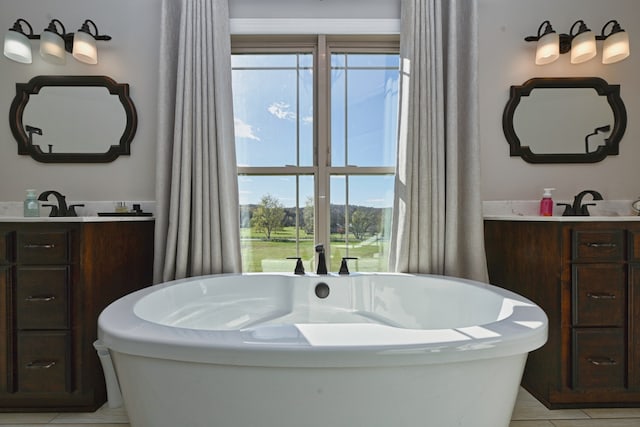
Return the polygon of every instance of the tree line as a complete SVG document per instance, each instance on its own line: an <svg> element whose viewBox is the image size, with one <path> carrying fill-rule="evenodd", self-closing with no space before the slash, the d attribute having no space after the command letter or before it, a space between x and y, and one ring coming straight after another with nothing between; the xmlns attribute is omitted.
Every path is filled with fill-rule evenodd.
<svg viewBox="0 0 640 427"><path fill-rule="evenodd" d="M271 240L273 233L281 230L285 227L295 227L297 218L299 227L309 235L313 235L314 219L314 208L312 199L308 198L304 207L297 208L293 207L284 207L280 201L268 193L262 197L259 204L242 205L240 211L240 223L242 228L253 228L257 231L263 233L267 240ZM389 220L390 208L377 208L365 206L350 206L347 214L345 205L331 205L330 206L330 233L344 234L348 231L356 240L362 240L381 233L384 227L384 221Z"/></svg>

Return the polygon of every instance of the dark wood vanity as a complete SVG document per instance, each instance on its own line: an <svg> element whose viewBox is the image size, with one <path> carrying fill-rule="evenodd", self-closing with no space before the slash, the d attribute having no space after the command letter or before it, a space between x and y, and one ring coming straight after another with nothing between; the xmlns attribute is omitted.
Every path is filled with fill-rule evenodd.
<svg viewBox="0 0 640 427"><path fill-rule="evenodd" d="M94 411L106 401L106 391L101 367L92 342L96 341L98 315L108 304L122 296L152 283L153 241L153 220L119 221L100 220L87 222L53 221L31 222L0 222L0 411Z"/></svg>
<svg viewBox="0 0 640 427"><path fill-rule="evenodd" d="M532 394L550 408L610 407L640 406L640 221L582 221L560 220L538 221L508 220L485 220L485 240L490 282L527 297L543 308L549 318L549 338L547 344L529 355L522 384Z"/></svg>

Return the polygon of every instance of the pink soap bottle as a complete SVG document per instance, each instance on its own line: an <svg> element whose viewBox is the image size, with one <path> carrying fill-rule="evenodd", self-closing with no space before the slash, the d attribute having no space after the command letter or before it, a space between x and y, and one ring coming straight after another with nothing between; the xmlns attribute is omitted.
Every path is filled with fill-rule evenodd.
<svg viewBox="0 0 640 427"><path fill-rule="evenodd" d="M551 191L555 190L555 188L545 188L544 190L543 197L540 202L540 207L539 212L540 216L553 216L553 210L554 204L552 198Z"/></svg>

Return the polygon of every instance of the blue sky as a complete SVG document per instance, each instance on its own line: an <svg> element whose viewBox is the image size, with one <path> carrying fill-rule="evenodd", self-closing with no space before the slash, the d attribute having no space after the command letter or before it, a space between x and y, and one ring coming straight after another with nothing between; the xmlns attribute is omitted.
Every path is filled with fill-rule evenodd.
<svg viewBox="0 0 640 427"><path fill-rule="evenodd" d="M311 55L234 55L232 62L233 67L234 113L237 158L239 166L282 166L289 165L312 166L314 125L313 106L313 72L309 66L312 61ZM334 55L333 60L331 101L331 160L333 166L355 165L360 166L394 166L398 86L397 55L348 55ZM239 178L241 204L258 203L263 195L270 194L276 197L286 206L295 206L295 176L245 176ZM393 177L381 176L357 177L349 177L349 204L390 208L392 202ZM331 203L344 204L346 192L344 175L331 178ZM307 198L313 194L313 176L302 176L299 181L299 203L303 207ZM344 70L345 60L349 61L350 69ZM296 69L296 60L301 66ZM380 66L389 68L371 69Z"/></svg>

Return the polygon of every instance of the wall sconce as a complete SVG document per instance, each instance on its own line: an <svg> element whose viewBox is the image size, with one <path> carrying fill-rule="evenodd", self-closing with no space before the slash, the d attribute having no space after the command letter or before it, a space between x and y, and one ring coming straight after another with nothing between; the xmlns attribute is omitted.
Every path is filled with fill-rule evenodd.
<svg viewBox="0 0 640 427"><path fill-rule="evenodd" d="M546 20L539 26L536 36L525 37L526 42L537 42L536 57L535 62L538 66L548 64L558 59L560 55L571 51L571 64L578 64L592 59L597 53L596 40L604 41L602 63L611 64L622 60L629 56L629 40L628 35L620 26L616 20L610 20L603 26L601 34L596 36L586 25L583 20L578 20L572 25L569 34L555 32L552 27L550 21ZM605 34L605 30L611 25L610 33Z"/></svg>
<svg viewBox="0 0 640 427"><path fill-rule="evenodd" d="M61 21L53 19L40 35L34 34L31 25L25 20L20 17L6 33L4 41L4 56L17 62L28 64L32 63L31 40L40 39L40 54L46 61L56 64L64 64L66 60L65 52L69 52L76 60L89 64L97 64L97 53L96 40L106 41L111 40L111 36L99 34L96 24L91 20L87 19L76 33L67 33L65 28ZM28 34L23 27L23 23L28 29ZM91 31L90 24L95 32Z"/></svg>

